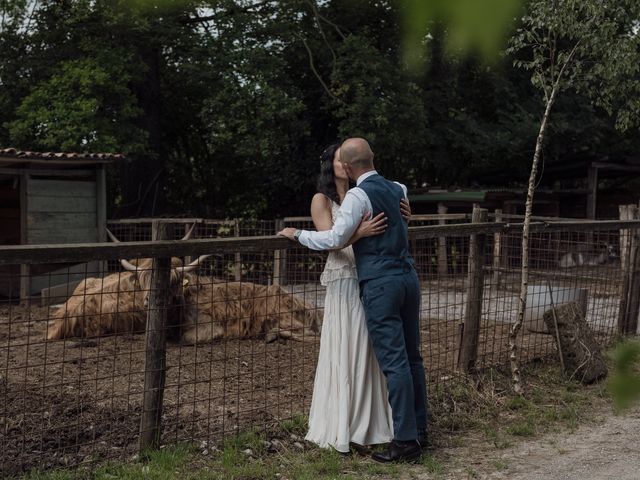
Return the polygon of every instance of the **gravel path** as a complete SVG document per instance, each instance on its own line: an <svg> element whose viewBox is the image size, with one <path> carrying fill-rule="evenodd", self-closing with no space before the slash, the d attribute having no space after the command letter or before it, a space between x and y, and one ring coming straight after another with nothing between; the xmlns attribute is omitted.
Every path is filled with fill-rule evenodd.
<svg viewBox="0 0 640 480"><path fill-rule="evenodd" d="M624 480L640 480L640 408L618 416L609 414L598 424L580 426L575 432L546 435L540 438L519 443L499 454L494 449L491 453L472 446L450 452L454 458L468 458L464 465L460 464L443 477L449 479L466 479L553 480L603 480L607 479ZM467 453L467 457L458 455Z"/></svg>

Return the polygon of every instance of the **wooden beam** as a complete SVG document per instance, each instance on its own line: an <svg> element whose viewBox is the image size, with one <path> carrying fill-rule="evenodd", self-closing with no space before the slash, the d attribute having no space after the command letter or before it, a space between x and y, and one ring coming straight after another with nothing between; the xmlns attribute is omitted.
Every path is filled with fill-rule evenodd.
<svg viewBox="0 0 640 480"><path fill-rule="evenodd" d="M28 208L28 195L29 173L22 172L20 179L20 242L23 246L28 244L29 240L27 216L29 211ZM29 264L23 262L20 266L20 303L28 303L30 296L30 269Z"/></svg>
<svg viewBox="0 0 640 480"><path fill-rule="evenodd" d="M171 256L183 257L188 255L217 254L232 254L238 252L261 252L298 247L298 245L282 237L272 235L234 238L199 239L184 241L179 240L151 242L137 242L78 244L0 246L0 265L27 263L28 264L53 262L60 263L76 263L99 259L140 258ZM464 236L474 234L486 234L516 232L522 232L522 223L488 223L440 225L408 228L411 239L436 238L443 236ZM640 220L621 221L617 220L592 221L536 222L531 224L531 232L581 232L640 228Z"/></svg>
<svg viewBox="0 0 640 480"><path fill-rule="evenodd" d="M171 270L171 257L154 258L151 277L150 290L148 296L148 308L145 335L145 356L143 406L140 424L139 451L143 454L146 450L159 448L162 428L163 401L166 373L166 336L167 310L169 306L169 297ZM170 233L171 226L157 222L153 224L152 236L153 240L165 240L174 236Z"/></svg>
<svg viewBox="0 0 640 480"><path fill-rule="evenodd" d="M101 243L106 242L107 209L106 205L106 170L104 165L101 165L96 171L96 217L97 237L97 241Z"/></svg>
<svg viewBox="0 0 640 480"><path fill-rule="evenodd" d="M588 219L595 219L596 217L597 196L598 184L598 167L590 166L588 170L588 177L587 181L588 189L586 211Z"/></svg>
<svg viewBox="0 0 640 480"><path fill-rule="evenodd" d="M448 273L447 237L445 236L439 236L437 242L437 260L438 276L446 276ZM440 202L438 204L438 215L442 217L447 214L448 207L444 203ZM447 220L441 217L438 221L439 225L445 225ZM414 217L411 218L414 220Z"/></svg>
<svg viewBox="0 0 640 480"><path fill-rule="evenodd" d="M474 369L477 357L483 301L484 269L486 234L472 234L470 240L468 263L468 283L464 317L464 324L458 357L457 366L462 372L467 373ZM483 223L487 221L487 209L475 207L473 211L473 223Z"/></svg>
<svg viewBox="0 0 640 480"><path fill-rule="evenodd" d="M13 175L21 175L26 172L33 176L69 177L88 177L93 175L94 171L90 169L42 169L20 168L12 168L0 166L0 174Z"/></svg>

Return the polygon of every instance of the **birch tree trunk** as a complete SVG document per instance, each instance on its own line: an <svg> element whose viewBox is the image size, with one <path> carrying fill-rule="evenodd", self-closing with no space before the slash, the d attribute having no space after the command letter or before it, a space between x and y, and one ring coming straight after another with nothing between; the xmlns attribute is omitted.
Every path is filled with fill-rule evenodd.
<svg viewBox="0 0 640 480"><path fill-rule="evenodd" d="M529 270L529 234L533 200L539 161L546 132L548 123L548 118L556 97L557 89L557 84L552 90L547 102L537 138L533 161L529 179L522 236L522 266L519 305L518 313L516 321L511 327L509 337L509 356L514 392L520 396L524 393L517 354L517 348L516 339L523 323L526 306L527 293Z"/></svg>

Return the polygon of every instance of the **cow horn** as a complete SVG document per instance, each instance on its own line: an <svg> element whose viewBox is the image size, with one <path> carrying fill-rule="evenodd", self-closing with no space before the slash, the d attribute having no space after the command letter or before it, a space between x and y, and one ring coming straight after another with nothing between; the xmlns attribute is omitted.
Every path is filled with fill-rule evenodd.
<svg viewBox="0 0 640 480"><path fill-rule="evenodd" d="M120 262L121 264L126 270L136 272L138 271L138 267L132 264L128 261L125 259L121 259Z"/></svg>
<svg viewBox="0 0 640 480"><path fill-rule="evenodd" d="M107 234L111 240L115 243L120 243L120 240L116 238L114 234L107 228L106 229Z"/></svg>
<svg viewBox="0 0 640 480"><path fill-rule="evenodd" d="M125 259L121 259L120 262L123 267L126 270L136 272L138 271L138 267L132 264L128 261ZM121 243L119 239L107 228L106 231L110 239L115 243Z"/></svg>
<svg viewBox="0 0 640 480"><path fill-rule="evenodd" d="M206 259L213 255L209 254L205 254L207 255L202 255L198 257L199 258L194 261L193 261L187 265L182 267L177 267L176 270L181 273L187 273L196 270L201 263L202 262Z"/></svg>
<svg viewBox="0 0 640 480"><path fill-rule="evenodd" d="M190 229L187 232L182 238L181 241L184 240L189 240L191 237L194 231L197 224L197 222L194 222Z"/></svg>

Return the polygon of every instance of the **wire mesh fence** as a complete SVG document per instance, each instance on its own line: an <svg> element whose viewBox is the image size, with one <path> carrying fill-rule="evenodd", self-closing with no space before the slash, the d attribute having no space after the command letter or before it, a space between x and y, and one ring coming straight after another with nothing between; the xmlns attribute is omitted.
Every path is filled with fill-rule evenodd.
<svg viewBox="0 0 640 480"><path fill-rule="evenodd" d="M283 420L308 413L320 340L324 291L318 280L325 257L277 238L235 236L236 232L256 233L258 226L236 229L231 239L220 232L220 225L197 227L195 240L183 240L186 222L165 229L162 237L174 241L151 242L151 231L143 243L7 248L0 250L0 277L15 279L17 265L28 264L34 271L38 265L57 263L48 275L49 296L23 304L7 299L0 304L0 476L17 475L32 469L80 465L135 455L145 437L165 445L189 440L211 445L246 428L268 428ZM508 332L517 315L521 256L521 226L492 222L470 224L465 217L434 226L432 218L409 232L422 290L421 327L423 356L431 387L459 373L460 356L472 322L478 321L473 366L478 369L507 363ZM541 317L550 307L571 301L577 302L602 345L621 333L636 333L639 307L633 301L640 277L636 263L640 222L535 222L531 238L531 270L524 327L517 339L521 361L557 355L555 344ZM110 226L119 240L141 239L116 228ZM65 285L76 271L81 264L83 280ZM292 219L286 225L311 226L302 219ZM271 234L283 224L273 222L267 227Z"/></svg>

